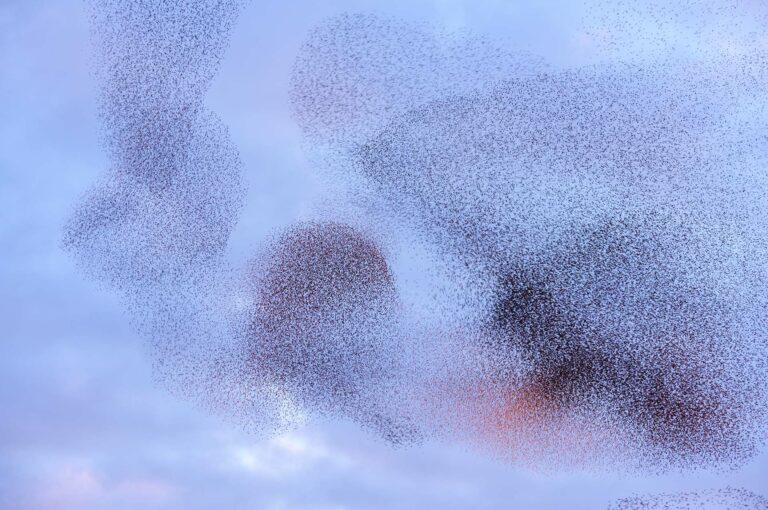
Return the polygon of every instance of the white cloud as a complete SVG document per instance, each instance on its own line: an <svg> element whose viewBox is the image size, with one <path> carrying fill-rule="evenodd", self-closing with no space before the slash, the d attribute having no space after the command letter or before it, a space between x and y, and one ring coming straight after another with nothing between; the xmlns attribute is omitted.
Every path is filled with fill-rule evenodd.
<svg viewBox="0 0 768 510"><path fill-rule="evenodd" d="M340 452L335 450L319 439L293 432L280 435L268 440L250 445L239 445L231 449L231 456L238 467L256 475L271 478L278 478L295 476L317 468L339 470L346 470L352 467L354 463L351 458Z"/></svg>

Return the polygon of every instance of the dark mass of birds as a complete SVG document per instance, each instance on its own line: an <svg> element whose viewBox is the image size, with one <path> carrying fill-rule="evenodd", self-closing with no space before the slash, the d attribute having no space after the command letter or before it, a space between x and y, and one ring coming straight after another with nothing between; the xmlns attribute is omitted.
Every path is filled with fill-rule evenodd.
<svg viewBox="0 0 768 510"><path fill-rule="evenodd" d="M347 14L327 20L310 34L295 60L289 93L294 116L304 135L308 155L361 215L337 207L332 219L318 217L276 233L243 269L229 267L224 255L243 203L242 165L225 127L203 102L241 7L239 0L91 0L104 140L112 167L86 195L65 226L64 244L90 275L120 290L139 329L149 338L160 381L257 431L279 430L309 413L352 419L396 445L436 438L465 440L512 462L549 467L608 465L658 471L739 464L754 455L765 441L768 272L764 117L753 101L768 85L766 51L755 48L729 57L703 49L693 58L659 58L632 63L607 62L563 70L529 54L505 51L474 35L441 32L373 15ZM436 255L425 272L445 284L431 322L422 320L403 294L394 239L407 231ZM660 508L652 499L620 502L617 508ZM711 496L740 499L731 492Z"/></svg>

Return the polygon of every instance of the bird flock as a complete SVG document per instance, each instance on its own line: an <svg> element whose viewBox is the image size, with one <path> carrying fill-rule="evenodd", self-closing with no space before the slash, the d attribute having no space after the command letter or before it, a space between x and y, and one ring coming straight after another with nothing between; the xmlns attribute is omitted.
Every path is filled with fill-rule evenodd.
<svg viewBox="0 0 768 510"><path fill-rule="evenodd" d="M307 155L327 182L330 196L321 213L278 231L240 267L227 259L227 244L245 203L244 167L225 125L205 104L205 95L219 67L243 2L236 0L90 1L104 146L111 165L79 203L65 225L63 244L87 274L120 292L136 328L147 338L158 379L170 389L259 433L275 432L310 415L349 418L395 446L434 440L463 441L513 464L558 469L608 467L656 472L742 464L762 448L766 431L768 231L765 116L758 98L768 85L768 52L755 43L725 54L715 46L697 47L692 56L658 52L631 62L614 59L563 69L529 53L506 50L472 33L450 33L373 14L345 14L326 20L309 34L295 58L288 95ZM766 502L743 490L623 500L615 508L655 508L718 497L764 509ZM408 297L409 282L400 269L409 256L437 286L416 301ZM660 21L685 23L708 2L686 1L675 7L645 5ZM637 8L608 2L601 12L617 26L622 14L638 18ZM628 31L600 31L608 57Z"/></svg>

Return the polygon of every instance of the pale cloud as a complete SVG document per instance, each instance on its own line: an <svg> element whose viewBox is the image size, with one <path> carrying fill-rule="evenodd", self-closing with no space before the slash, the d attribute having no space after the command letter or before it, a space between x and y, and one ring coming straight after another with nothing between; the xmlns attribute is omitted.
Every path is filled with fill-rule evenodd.
<svg viewBox="0 0 768 510"><path fill-rule="evenodd" d="M249 473L259 476L271 478L294 477L315 469L348 470L354 466L352 459L341 452L332 448L321 440L297 433L292 432L283 434L268 440L248 445L238 445L231 449L232 458L238 466Z"/></svg>
<svg viewBox="0 0 768 510"><path fill-rule="evenodd" d="M177 488L167 481L143 476L112 479L92 468L74 464L68 464L57 469L48 476L40 480L32 492L34 495L30 504L31 508L63 510L107 506L111 503L128 501L140 505L157 505L169 503L178 492Z"/></svg>

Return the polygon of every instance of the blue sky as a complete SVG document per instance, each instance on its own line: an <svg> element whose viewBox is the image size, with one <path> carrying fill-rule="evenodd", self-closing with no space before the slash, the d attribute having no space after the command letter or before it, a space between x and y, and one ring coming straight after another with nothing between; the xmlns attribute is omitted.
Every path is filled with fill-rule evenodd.
<svg viewBox="0 0 768 510"><path fill-rule="evenodd" d="M83 277L59 248L62 224L78 198L108 164L100 146L86 11L79 2L48 0L4 0L0 7L0 156L0 315L2 322L0 369L0 509L237 509L603 508L612 500L629 495L738 485L768 496L768 452L735 471L631 478L603 474L539 473L521 471L459 445L434 442L408 449L393 449L345 422L315 422L272 439L258 439L172 396L153 383L149 360L115 295ZM307 32L323 18L348 11L372 10L454 29L469 29L513 47L526 46L558 65L586 64L601 59L580 23L590 12L570 2L378 2L253 2L247 7L233 33L231 46L207 102L223 118L240 150L249 188L246 208L232 241L231 258L242 261L272 230L308 214L320 188L301 148L300 132L291 119L287 95L292 60ZM613 56L640 60L658 49L643 46L629 35ZM713 40L727 51L737 51L749 28ZM689 28L662 27L683 42ZM636 27L648 26L638 10Z"/></svg>

